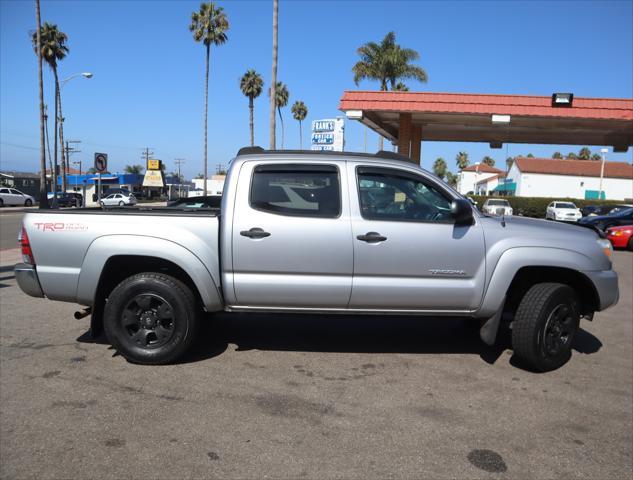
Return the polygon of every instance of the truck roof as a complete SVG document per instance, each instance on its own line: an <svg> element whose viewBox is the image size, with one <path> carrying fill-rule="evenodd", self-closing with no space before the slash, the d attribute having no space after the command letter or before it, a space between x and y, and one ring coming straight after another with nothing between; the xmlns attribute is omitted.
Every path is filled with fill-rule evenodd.
<svg viewBox="0 0 633 480"><path fill-rule="evenodd" d="M257 146L251 147L243 147L238 152L236 158L242 159L243 157L254 156L262 157L268 155L278 157L290 156L297 160L308 159L311 161L330 161L338 159L353 158L360 158L371 161L378 161L421 168L418 164L413 162L406 157L398 153L381 150L375 153L349 152L327 151L299 150L267 150Z"/></svg>

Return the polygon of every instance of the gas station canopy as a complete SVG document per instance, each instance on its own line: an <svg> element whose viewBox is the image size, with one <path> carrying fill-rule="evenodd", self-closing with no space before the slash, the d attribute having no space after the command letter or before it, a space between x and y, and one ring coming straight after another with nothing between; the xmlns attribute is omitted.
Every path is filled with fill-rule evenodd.
<svg viewBox="0 0 633 480"><path fill-rule="evenodd" d="M582 98L567 94L557 94L545 96L471 94L416 92L370 91L345 91L338 108L346 113L347 118L357 120L399 146L399 152L418 162L421 140L469 142L487 142L494 148L500 148L503 143L558 144L612 146L615 151L626 151L633 143L633 99Z"/></svg>

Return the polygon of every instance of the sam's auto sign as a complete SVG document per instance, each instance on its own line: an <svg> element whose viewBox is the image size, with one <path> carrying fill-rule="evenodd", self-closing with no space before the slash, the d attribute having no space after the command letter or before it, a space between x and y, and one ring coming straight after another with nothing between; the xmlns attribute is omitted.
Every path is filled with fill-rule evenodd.
<svg viewBox="0 0 633 480"><path fill-rule="evenodd" d="M312 125L311 150L343 151L344 147L344 120L341 116L334 119L313 120Z"/></svg>

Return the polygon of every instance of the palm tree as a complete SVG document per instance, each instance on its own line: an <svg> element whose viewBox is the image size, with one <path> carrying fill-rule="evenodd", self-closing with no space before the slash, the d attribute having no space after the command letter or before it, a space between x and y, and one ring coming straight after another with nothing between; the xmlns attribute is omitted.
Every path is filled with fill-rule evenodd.
<svg viewBox="0 0 633 480"><path fill-rule="evenodd" d="M394 91L399 79L414 79L424 83L428 80L426 72L420 67L408 63L419 58L419 53L412 49L403 48L396 44L395 32L389 32L380 43L368 42L356 49L360 59L353 67L354 81L357 86L361 80L366 79L379 81L381 91L387 91L389 83ZM383 137L380 136L380 149L383 150Z"/></svg>
<svg viewBox="0 0 633 480"><path fill-rule="evenodd" d="M57 145L58 112L60 96L59 93L59 81L57 69L57 62L65 57L69 50L65 44L67 40L67 35L59 30L57 25L46 22L38 30L32 34L32 42L34 47L35 53L42 56L54 73L55 86L54 149L54 161L55 171L57 166L57 156L58 150ZM57 181L56 172L52 172L53 186L53 190L56 195L57 185ZM38 44L41 50L38 53Z"/></svg>
<svg viewBox="0 0 633 480"><path fill-rule="evenodd" d="M276 87L277 83L278 44L278 0L273 0L273 25L272 54L272 67L271 80L269 92L270 101L269 124L269 137L270 149L273 150L276 148L276 121L275 117L276 101L276 95L272 95L272 89Z"/></svg>
<svg viewBox="0 0 633 480"><path fill-rule="evenodd" d="M130 174L139 174L139 175L143 173L144 168L143 166L139 164L134 164L136 165L126 165L124 169L124 172Z"/></svg>
<svg viewBox="0 0 633 480"><path fill-rule="evenodd" d="M300 132L299 130L300 136L300 148L302 151L302 122L306 117L308 113L307 107L303 101L296 101L291 108L291 111L293 115L293 118L299 122Z"/></svg>
<svg viewBox="0 0 633 480"><path fill-rule="evenodd" d="M514 158L512 157L507 157L506 162L506 169L508 172L511 168L514 162Z"/></svg>
<svg viewBox="0 0 633 480"><path fill-rule="evenodd" d="M557 151L552 154L552 159L562 159L563 157L561 153Z"/></svg>
<svg viewBox="0 0 633 480"><path fill-rule="evenodd" d="M458 184L457 183L458 176L449 171L447 171L446 176L446 183L454 187Z"/></svg>
<svg viewBox="0 0 633 480"><path fill-rule="evenodd" d="M433 172L439 177L443 179L446 175L448 167L446 162L443 158L439 157L441 158L437 158L433 165Z"/></svg>
<svg viewBox="0 0 633 480"><path fill-rule="evenodd" d="M529 158L534 158L534 155L532 153L528 153L526 157Z"/></svg>
<svg viewBox="0 0 633 480"><path fill-rule="evenodd" d="M495 160L489 156L484 156L482 160L482 163L487 165L491 167L494 167L495 163Z"/></svg>
<svg viewBox="0 0 633 480"><path fill-rule="evenodd" d="M395 86L391 89L394 91L405 91L403 92L409 91L409 87L405 84L402 82L397 82Z"/></svg>
<svg viewBox="0 0 633 480"><path fill-rule="evenodd" d="M576 154L573 152L571 152L567 154L566 159L576 159L578 158Z"/></svg>
<svg viewBox="0 0 633 480"><path fill-rule="evenodd" d="M36 18L37 28L35 34L35 42L34 46L38 59L38 75L39 93L40 121L40 175L39 198L39 208L48 208L48 203L46 187L46 165L45 142L45 113L43 87L43 81L42 60L43 58L41 46L41 29L40 6L39 0L36 0Z"/></svg>
<svg viewBox="0 0 633 480"><path fill-rule="evenodd" d="M602 159L602 158L600 154L596 153L591 156L591 160L596 161L601 161Z"/></svg>
<svg viewBox="0 0 633 480"><path fill-rule="evenodd" d="M591 156L591 151L588 147L584 147L580 149L578 156L579 159L584 160L589 160Z"/></svg>
<svg viewBox="0 0 633 480"><path fill-rule="evenodd" d="M202 3L199 11L192 13L189 29L193 34L194 41L203 43L205 47L205 100L204 123L204 189L205 195L207 190L207 142L208 110L208 88L209 74L210 52L211 45L219 46L223 44L227 41L227 32L229 28L229 23L222 7L217 7L213 1L209 3Z"/></svg>
<svg viewBox="0 0 633 480"><path fill-rule="evenodd" d="M459 152L456 157L456 162L457 166L460 171L467 167L469 164L468 154L465 152Z"/></svg>
<svg viewBox="0 0 633 480"><path fill-rule="evenodd" d="M242 77L240 81L240 89L245 96L249 98L249 117L250 139L250 145L254 147L254 99L258 97L261 93L263 88L263 80L260 74L259 74L253 69L249 69Z"/></svg>
<svg viewBox="0 0 633 480"><path fill-rule="evenodd" d="M380 91L387 91L389 82L393 90L400 79L414 79L424 83L428 80L427 73L420 67L409 63L419 58L419 53L413 49L403 48L397 44L394 32L389 32L379 44L370 41L358 48L357 52L361 59L352 68L356 85L363 79L378 80L380 84Z"/></svg>
<svg viewBox="0 0 633 480"><path fill-rule="evenodd" d="M284 150L284 134L285 136L283 119L281 109L287 105L289 97L289 93L286 85L281 82L277 82L275 89L275 102L280 119L281 127L281 149Z"/></svg>

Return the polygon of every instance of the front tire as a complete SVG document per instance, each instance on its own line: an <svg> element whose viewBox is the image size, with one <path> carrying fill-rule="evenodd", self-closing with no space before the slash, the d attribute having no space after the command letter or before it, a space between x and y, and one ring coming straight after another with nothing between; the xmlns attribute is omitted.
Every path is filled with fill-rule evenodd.
<svg viewBox="0 0 633 480"><path fill-rule="evenodd" d="M119 204L120 207L122 207L126 204L122 201L120 201Z"/></svg>
<svg viewBox="0 0 633 480"><path fill-rule="evenodd" d="M633 251L633 234L629 239L627 246L628 250Z"/></svg>
<svg viewBox="0 0 633 480"><path fill-rule="evenodd" d="M512 344L515 356L527 367L542 372L554 370L562 366L570 359L572 342L579 326L580 316L580 308L578 299L574 291L567 285L556 283L540 283L531 287L521 301L514 317L512 328Z"/></svg>
<svg viewBox="0 0 633 480"><path fill-rule="evenodd" d="M134 275L121 282L109 295L104 311L104 328L106 336L115 349L130 362L151 365L159 365L173 362L187 350L193 341L197 330L199 312L194 295L185 284L173 277L163 274L146 272Z"/></svg>
<svg viewBox="0 0 633 480"><path fill-rule="evenodd" d="M25 206L28 207L32 206L33 204L32 200L31 199L27 199L25 202Z"/></svg>

